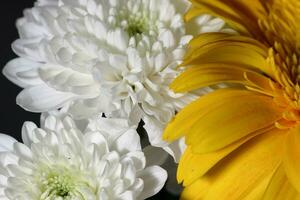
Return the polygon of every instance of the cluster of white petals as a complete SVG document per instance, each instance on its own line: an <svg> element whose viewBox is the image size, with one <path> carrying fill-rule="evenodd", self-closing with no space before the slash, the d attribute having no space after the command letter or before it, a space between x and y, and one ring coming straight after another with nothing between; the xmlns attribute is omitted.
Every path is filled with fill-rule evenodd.
<svg viewBox="0 0 300 200"><path fill-rule="evenodd" d="M189 6L188 0L38 0L33 8L24 11L24 17L17 22L20 38L13 43L13 50L19 57L8 63L4 70L6 77L21 87L25 88L17 97L17 103L29 111L42 112L67 107L70 114L77 119L92 117L104 113L108 117L128 118L130 123L136 125L143 119L151 145L162 147L178 159L184 146L181 142L169 145L161 140L161 135L165 125L175 114L180 109L195 98L197 94L175 94L168 87L171 81L177 76L180 71L177 67L184 55L188 42L192 39L192 35L201 32L220 31L224 25L223 21L206 16L198 18L188 25L184 23L183 16Z"/></svg>
<svg viewBox="0 0 300 200"><path fill-rule="evenodd" d="M76 125L74 121L68 116L61 119L50 115L45 119L41 129L31 122L26 122L23 127L22 134L24 144L17 142L9 136L4 135L0 135L0 200L61 200L65 199L74 200L116 200L145 199L157 193L163 186L167 177L166 171L157 166L149 166L147 165L145 156L141 149L140 140L138 135L134 128L128 127L126 121L118 119L106 119L100 118L88 125L85 131L81 131Z"/></svg>

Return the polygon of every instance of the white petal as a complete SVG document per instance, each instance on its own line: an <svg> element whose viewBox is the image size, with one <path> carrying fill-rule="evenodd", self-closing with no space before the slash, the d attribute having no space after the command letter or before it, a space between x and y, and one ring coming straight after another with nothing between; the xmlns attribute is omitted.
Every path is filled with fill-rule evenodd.
<svg viewBox="0 0 300 200"><path fill-rule="evenodd" d="M57 5L57 1L55 0L40 0L36 2L39 6L44 6L48 5L52 6Z"/></svg>
<svg viewBox="0 0 300 200"><path fill-rule="evenodd" d="M73 103L68 110L68 113L76 119L79 120L86 119L90 117L99 113L101 113L98 108L97 106L98 104L95 106L90 106L86 104L88 102L80 100ZM97 98L95 99L90 99L90 101L95 101L99 99ZM105 103L104 105L106 105ZM101 101L100 102L101 104Z"/></svg>
<svg viewBox="0 0 300 200"><path fill-rule="evenodd" d="M122 71L127 70L127 57L123 55L115 54L110 54L109 57L109 63L112 68L113 66L113 68L118 70L118 72L124 72Z"/></svg>
<svg viewBox="0 0 300 200"><path fill-rule="evenodd" d="M89 0L87 3L87 8L88 12L92 15L96 15L95 14L97 8L97 5L95 1L93 0Z"/></svg>
<svg viewBox="0 0 300 200"><path fill-rule="evenodd" d="M45 129L51 130L54 131L57 129L57 123L59 123L57 119L56 118L56 117L50 115L50 116L47 117L44 122L43 127Z"/></svg>
<svg viewBox="0 0 300 200"><path fill-rule="evenodd" d="M94 18L89 15L87 16L86 16L84 20L87 30L90 34L94 34L95 36L101 40L106 39L107 29L106 24L101 21L100 21L96 18Z"/></svg>
<svg viewBox="0 0 300 200"><path fill-rule="evenodd" d="M132 162L128 161L129 162L122 162L123 166L122 164L122 176L124 176L124 181L126 181L128 185L133 185L135 181L136 177L136 170L134 166L133 167Z"/></svg>
<svg viewBox="0 0 300 200"><path fill-rule="evenodd" d="M124 154L128 152L134 151L141 150L140 138L138 134L135 130L128 130L128 131L124 133L118 138L116 140L114 144L114 148L118 150L121 154Z"/></svg>
<svg viewBox="0 0 300 200"><path fill-rule="evenodd" d="M139 123L144 115L144 112L143 111L137 103L136 105L134 105L129 115L128 119L129 123L132 123L134 125Z"/></svg>
<svg viewBox="0 0 300 200"><path fill-rule="evenodd" d="M172 19L171 18L175 15L175 7L172 5L164 3L158 3L160 6L160 17L159 15L160 20L164 21L168 21Z"/></svg>
<svg viewBox="0 0 300 200"><path fill-rule="evenodd" d="M67 102L70 101L75 98L75 95L70 93L66 93L57 91L45 85L37 85L39 86L30 87L23 90L17 97L17 104L24 108L26 110L33 112L44 112L60 108L61 107Z"/></svg>
<svg viewBox="0 0 300 200"><path fill-rule="evenodd" d="M17 155L21 158L24 159L31 161L32 159L32 153L30 149L25 145L21 143L15 143L14 146L14 151L16 154Z"/></svg>
<svg viewBox="0 0 300 200"><path fill-rule="evenodd" d="M173 3L174 3L177 10L179 10L180 13L186 13L189 8L190 8L191 4L188 0L184 0L180 1L173 1Z"/></svg>
<svg viewBox="0 0 300 200"><path fill-rule="evenodd" d="M119 196L118 197L119 200L134 200L134 198L135 200L134 195L132 191L127 191L125 192Z"/></svg>
<svg viewBox="0 0 300 200"><path fill-rule="evenodd" d="M128 63L132 70L133 69L137 72L143 70L143 64L141 56L140 56L138 51L137 50L133 48L129 48L127 51L128 55Z"/></svg>
<svg viewBox="0 0 300 200"><path fill-rule="evenodd" d="M186 45L192 40L193 36L189 35L185 36L180 39L180 44L184 46L185 45Z"/></svg>
<svg viewBox="0 0 300 200"><path fill-rule="evenodd" d="M75 122L66 114L59 113L63 115L59 116L56 116L49 113L48 116L45 116L45 113L41 118L41 127L46 130L49 131L54 131L61 132L61 130L65 130L68 131L72 129L76 129L76 127ZM63 110L62 108L61 110Z"/></svg>
<svg viewBox="0 0 300 200"><path fill-rule="evenodd" d="M157 72L159 72L163 70L165 68L168 63L168 59L166 55L167 54L161 53L155 57L155 68Z"/></svg>
<svg viewBox="0 0 300 200"><path fill-rule="evenodd" d="M37 85L42 83L42 82L38 75L37 70L41 65L40 63L28 60L29 59L21 58L16 58L7 63L3 70L3 74L11 81L19 86L24 88L25 87Z"/></svg>
<svg viewBox="0 0 300 200"><path fill-rule="evenodd" d="M129 38L127 34L122 30L120 28L113 31L109 31L107 35L107 40L108 42L111 46L116 48L120 50L120 51L124 51L128 46Z"/></svg>
<svg viewBox="0 0 300 200"><path fill-rule="evenodd" d="M161 123L156 119L152 118L154 117L145 116L143 119L145 123L144 127L147 132L149 139L150 144L156 147L161 147L166 151L174 158L175 162L178 162L182 154L186 147L184 142L183 139L174 142L170 144L162 140L162 134L165 127L165 124Z"/></svg>
<svg viewBox="0 0 300 200"><path fill-rule="evenodd" d="M163 169L157 166L147 167L144 171L142 171L139 177L143 179L144 181L144 189L138 199L145 199L150 197L154 195L160 191L163 187L167 179L167 172Z"/></svg>
<svg viewBox="0 0 300 200"><path fill-rule="evenodd" d="M98 131L102 133L110 141L110 145L111 144L124 133L130 129L128 125L128 121L124 119L110 118L108 118L99 117L92 119L92 120L89 124L87 129L90 130L94 131Z"/></svg>
<svg viewBox="0 0 300 200"><path fill-rule="evenodd" d="M146 164L146 159L144 153L140 151L136 151L134 152L130 152L125 155L124 154L124 159L122 160L125 160L130 159L134 164L135 168L138 172L138 170L143 170L145 168Z"/></svg>
<svg viewBox="0 0 300 200"><path fill-rule="evenodd" d="M198 17L196 17L189 22L186 26L187 26L187 31L189 34L196 35L203 33L210 32L220 32L223 28L225 24L225 23L222 19L216 18L211 17L213 16L207 15L202 15Z"/></svg>
<svg viewBox="0 0 300 200"><path fill-rule="evenodd" d="M178 163L182 155L186 148L185 141L184 143L184 138L181 139L173 142L172 143L165 147L162 148L169 153L174 159L175 162Z"/></svg>
<svg viewBox="0 0 300 200"><path fill-rule="evenodd" d="M76 70L69 69L59 65L45 64L39 71L40 74L43 80L47 82L51 82L60 84L64 84L70 86L85 86L90 85L94 83L93 79L91 75L89 75L75 71Z"/></svg>
<svg viewBox="0 0 300 200"><path fill-rule="evenodd" d="M37 61L38 62L43 62L44 60L45 59L43 54L45 54L43 47L41 44L41 38L32 38L24 40L22 39L17 39L17 40L13 42L12 47L13 51L19 56L24 58L28 58L28 59Z"/></svg>
<svg viewBox="0 0 300 200"><path fill-rule="evenodd" d="M32 122L25 122L22 127L22 139L24 144L28 146L30 146L33 141L33 134L35 129L37 129L37 126Z"/></svg>
<svg viewBox="0 0 300 200"><path fill-rule="evenodd" d="M165 125L161 123L153 117L147 116L146 115L143 119L144 123L145 123L144 128L147 132L149 139L149 141L151 145L160 147L167 146L168 143L162 140L162 134L165 127Z"/></svg>
<svg viewBox="0 0 300 200"><path fill-rule="evenodd" d="M90 147L92 144L96 144L98 147L102 149L106 152L108 151L108 146L106 138L100 133L98 132L89 132L84 135L85 139L84 137L84 142L86 147Z"/></svg>
<svg viewBox="0 0 300 200"><path fill-rule="evenodd" d="M13 164L17 164L18 160L18 157L14 154L10 152L0 152L0 161L1 165L0 169L2 167L6 167L8 165ZM7 170L6 168L5 170Z"/></svg>
<svg viewBox="0 0 300 200"><path fill-rule="evenodd" d="M160 32L159 39L163 44L164 47L167 48L173 48L176 44L176 40L174 35L170 30L167 30L163 31L161 34Z"/></svg>
<svg viewBox="0 0 300 200"><path fill-rule="evenodd" d="M14 142L15 143L18 141L16 140L12 137L8 135L4 134L0 134L0 152L12 151L13 149Z"/></svg>
<svg viewBox="0 0 300 200"><path fill-rule="evenodd" d="M99 88L94 81L92 75L90 75L78 72L74 70L65 68L63 66L47 64L42 67L44 68L39 69L39 73L41 77L46 83L52 87L57 89L58 90L66 92L71 92L80 95L85 98L93 98L99 95Z"/></svg>
<svg viewBox="0 0 300 200"><path fill-rule="evenodd" d="M45 29L41 26L33 22L24 21L24 18L18 20L16 24L21 38L28 38L41 37L47 30Z"/></svg>

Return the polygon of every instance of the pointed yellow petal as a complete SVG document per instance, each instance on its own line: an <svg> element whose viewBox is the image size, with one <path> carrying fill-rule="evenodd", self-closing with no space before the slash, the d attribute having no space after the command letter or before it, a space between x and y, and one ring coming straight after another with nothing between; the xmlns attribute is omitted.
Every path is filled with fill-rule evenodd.
<svg viewBox="0 0 300 200"><path fill-rule="evenodd" d="M267 47L258 41L252 38L239 35L234 35L226 33L218 32L207 32L209 33L204 33L199 35L199 36L192 39L189 43L188 56L192 52L193 52L198 48L203 47L210 44L218 42L222 44L222 42L245 43L253 46L253 48L264 55L266 54ZM265 50L263 51L259 50L261 49ZM256 48L254 47L257 46Z"/></svg>
<svg viewBox="0 0 300 200"><path fill-rule="evenodd" d="M272 77L273 72L267 64L266 59L268 55L268 48L260 43L253 39L241 36L235 36L227 34L217 33L209 33L205 34L202 34L190 42L190 47L182 64L182 66L187 66L192 65L201 67L201 65L210 63L219 64L225 64L243 67L244 68L260 70Z"/></svg>
<svg viewBox="0 0 300 200"><path fill-rule="evenodd" d="M291 184L288 179L286 175L284 167L281 165L280 165L274 174L266 191L264 195L263 200L300 200L300 195Z"/></svg>
<svg viewBox="0 0 300 200"><path fill-rule="evenodd" d="M188 51L181 66L204 67L208 64L213 64L214 66L221 65L244 68L246 72L248 70L261 71L269 76L273 78L274 76L272 69L267 65L268 48L262 44L255 40L250 38L222 33L205 33L207 34L202 34L190 42Z"/></svg>
<svg viewBox="0 0 300 200"><path fill-rule="evenodd" d="M213 184L207 179L203 178L198 180L191 185L185 188L184 189L181 195L180 200L215 200L206 198L205 197L209 190L209 187ZM270 179L266 178L253 187L251 191L246 195L241 198L238 198L234 199L230 197L224 198L222 196L222 200L258 200L262 199L263 193L266 188L267 184L268 184ZM272 199L267 199L270 200L274 200Z"/></svg>
<svg viewBox="0 0 300 200"><path fill-rule="evenodd" d="M255 84L249 81L245 77L245 71L250 76L258 76L265 77L253 71L243 68L232 65L224 64L218 64L213 63L209 64L204 64L199 67L190 67L185 71L177 78L175 80L169 87L176 92L181 92L181 93L190 91L206 86L214 85L218 83L223 83L227 82L234 83L239 83L251 86L255 86Z"/></svg>
<svg viewBox="0 0 300 200"><path fill-rule="evenodd" d="M208 44L197 49L189 53L194 53L189 57L185 58L183 65L198 65L206 63L224 63L233 64L244 66L250 66L256 68L262 68L262 66L266 69L266 57L267 53L265 48L262 49L261 46L256 45L244 42L237 42L227 39L228 40L218 41ZM234 37L239 37L237 36L231 36ZM198 36L201 37L203 36Z"/></svg>
<svg viewBox="0 0 300 200"><path fill-rule="evenodd" d="M240 139L251 133L274 124L282 116L282 112L270 97L265 96L246 90L228 90L227 93L217 91L213 92L214 98L212 98L208 105L206 101L201 102L201 97L198 105L205 108L207 108L195 115L191 115L190 118L197 117L198 115L198 119L186 133L186 144L191 145L194 153L206 153L220 149L231 143ZM178 121L176 122L176 118L174 123L177 123L179 127L182 122ZM209 97L211 94L205 95Z"/></svg>
<svg viewBox="0 0 300 200"><path fill-rule="evenodd" d="M265 129L260 130L255 132L224 148L217 151L205 154L197 154L193 153L190 147L187 147L187 148L182 157L179 164L177 172L177 179L180 184L182 181L184 186L187 186L193 183L194 181L202 176L210 169L226 156L233 151L243 144L245 143L252 138L260 134L268 132L273 129L274 129L274 125Z"/></svg>
<svg viewBox="0 0 300 200"><path fill-rule="evenodd" d="M272 87L275 83L274 81L269 78L263 75L256 73L250 73L246 72L245 71L244 76L248 83L248 86L246 86L249 90L256 91L270 96L274 96L275 95L275 91L273 87Z"/></svg>
<svg viewBox="0 0 300 200"><path fill-rule="evenodd" d="M217 199L228 200L242 200L247 199L252 200L260 199L264 193L275 170L280 164L282 160L283 149L281 148L284 142L285 132L278 130L270 132L255 137L229 155L216 166L213 168L205 175L192 185L186 188L182 195L182 200L213 200Z"/></svg>
<svg viewBox="0 0 300 200"><path fill-rule="evenodd" d="M240 93L237 93L236 90L232 89L221 89L217 91L201 97L184 108L179 112L167 126L164 132L163 137L166 141L170 141L176 140L183 136L185 134L189 132L189 130L196 121L204 114L210 111L212 107L223 104L221 103L223 102L219 100L221 96L223 101L224 100L230 98L230 99L239 97Z"/></svg>
<svg viewBox="0 0 300 200"><path fill-rule="evenodd" d="M186 18L187 22L193 18L202 14L211 14L220 17L225 20L228 24L243 35L252 35L258 38L262 38L262 34L258 26L258 20L265 16L266 11L260 0L253 0L250 2L247 0L192 0L193 10L191 10L191 13L187 13ZM199 10L196 12L197 8Z"/></svg>
<svg viewBox="0 0 300 200"><path fill-rule="evenodd" d="M204 96L193 102L180 111L167 126L163 135L164 140L171 142L185 135L192 135L187 137L191 137L195 136L198 143L197 137L204 138L206 134L211 134L208 138L203 140L204 142L214 138L216 140L222 142L218 137L223 134L226 133L237 140L252 132L268 126L276 121L280 114L273 102L271 98L259 95L255 93L244 90L226 89L221 89ZM228 123L228 117L232 118L233 121L235 116L237 117L236 121ZM240 107L235 106L231 103L235 101L238 101ZM235 132L231 135L231 131L238 131L239 128L240 132ZM259 112L255 113L257 108ZM200 126L200 129L194 128ZM235 110L231 110L231 108L235 108ZM259 115L257 119L256 113ZM239 123L239 127L235 125ZM190 131L193 127L194 131ZM209 148L203 151L208 151ZM218 115L220 111L220 118ZM226 138L230 140L233 138ZM254 121L251 117L254 117ZM234 142L234 140L228 143ZM222 127L221 132L220 127ZM249 97L250 103L248 100ZM223 146L218 147L222 148Z"/></svg>
<svg viewBox="0 0 300 200"><path fill-rule="evenodd" d="M291 129L289 134L286 140L285 151L284 162L284 166L288 178L297 191L300 192L300 142L300 128L298 125L298 127Z"/></svg>
<svg viewBox="0 0 300 200"><path fill-rule="evenodd" d="M208 191L209 186L211 186L211 184L209 180L207 179L199 179L191 185L185 188L181 194L180 200L201 200L205 199L203 198L206 194Z"/></svg>

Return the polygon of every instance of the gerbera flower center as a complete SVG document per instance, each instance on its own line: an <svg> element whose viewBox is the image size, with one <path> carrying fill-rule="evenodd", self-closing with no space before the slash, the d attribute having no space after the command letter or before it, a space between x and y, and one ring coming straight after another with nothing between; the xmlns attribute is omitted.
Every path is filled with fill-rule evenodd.
<svg viewBox="0 0 300 200"><path fill-rule="evenodd" d="M283 118L284 118L283 127L288 127L300 120L300 60L299 62L300 54L300 37L299 32L300 26L299 22L300 18L299 14L299 10L295 9L297 1L292 1L278 0L273 2L269 8L268 16L258 22L263 33L267 43L272 47L269 50L269 55L267 60L268 64L272 69L274 75L273 79L279 84L274 88L275 94L275 101L281 106L286 108Z"/></svg>

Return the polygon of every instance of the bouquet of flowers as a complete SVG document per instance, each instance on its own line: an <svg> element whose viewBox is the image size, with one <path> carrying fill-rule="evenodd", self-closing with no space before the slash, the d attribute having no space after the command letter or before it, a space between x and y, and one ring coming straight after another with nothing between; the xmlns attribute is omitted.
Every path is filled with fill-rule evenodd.
<svg viewBox="0 0 300 200"><path fill-rule="evenodd" d="M6 78L23 89L16 98L17 104L27 111L40 113L40 126L25 121L21 133L23 142L18 142L9 135L0 134L0 200L122 200L146 199L158 193L165 186L170 193L181 195L181 200L239 200L244 199L257 200L295 200L300 198L300 63L300 0L96 0L36 0L33 7L24 11L24 16L16 21L19 38L13 42L12 49L18 57L8 62L2 71Z"/></svg>

